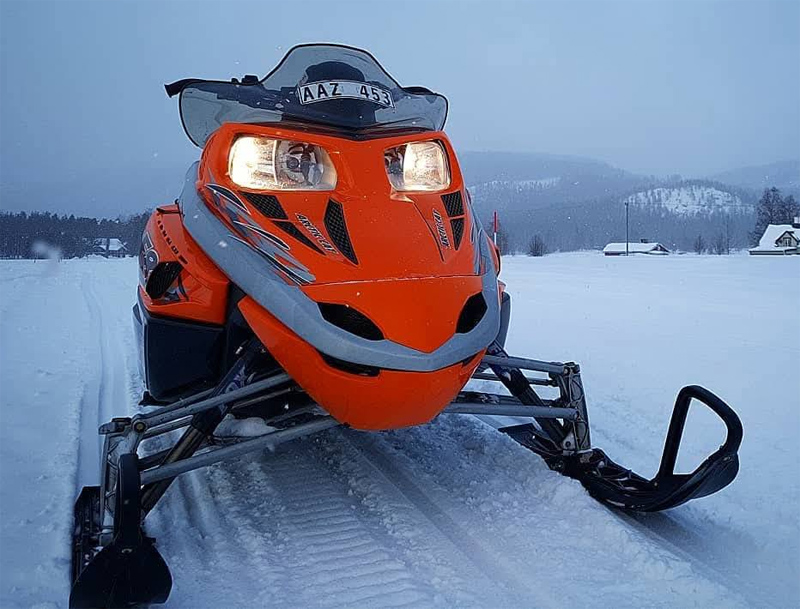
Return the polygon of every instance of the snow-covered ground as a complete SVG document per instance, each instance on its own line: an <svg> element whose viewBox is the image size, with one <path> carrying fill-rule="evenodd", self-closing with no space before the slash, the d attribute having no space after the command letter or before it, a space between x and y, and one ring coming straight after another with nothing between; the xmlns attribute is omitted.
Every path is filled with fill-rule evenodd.
<svg viewBox="0 0 800 609"><path fill-rule="evenodd" d="M380 434L335 430L279 448L275 454L253 455L181 477L147 521L176 579L168 607L499 607L794 607L800 605L800 464L797 447L800 430L800 259L690 256L606 258L595 252L533 258L504 258L502 275L514 300L509 352L538 358L575 360L582 363L595 444L647 476L655 472L674 395L683 384L703 383L734 405L746 426L739 478L721 493L662 514L632 517L606 509L590 499L579 485L548 470L540 459L493 430L498 420L448 415L425 427ZM58 263L0 261L0 607L66 607L72 505L78 487L96 477L96 425L116 414L132 413L140 390L130 316L137 276L134 260L70 260ZM721 442L722 425L699 409L691 413L679 464L689 470Z"/></svg>

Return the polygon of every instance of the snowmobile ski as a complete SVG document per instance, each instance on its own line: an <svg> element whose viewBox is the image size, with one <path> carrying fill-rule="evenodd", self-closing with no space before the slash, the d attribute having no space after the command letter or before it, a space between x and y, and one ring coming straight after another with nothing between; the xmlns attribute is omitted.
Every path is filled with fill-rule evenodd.
<svg viewBox="0 0 800 609"><path fill-rule="evenodd" d="M126 607L138 604L163 603L168 598L172 585L171 573L154 545L154 540L144 535L140 522L140 481L138 459L134 453L120 456L117 468L116 506L114 512L113 536L110 542L102 546L99 538L100 524L100 487L84 487L76 506L76 526L73 553L73 583L69 601L70 608L92 609L110 607Z"/></svg>
<svg viewBox="0 0 800 609"><path fill-rule="evenodd" d="M515 441L543 457L550 468L562 474L580 481L593 497L612 506L640 512L660 511L676 507L688 501L715 493L731 483L739 471L738 450L741 443L742 431L740 420L732 409L713 393L699 386L687 386L682 389L677 398L666 439L660 467L656 476L649 480L615 463L601 449L593 448L589 452L559 453L540 439L540 433L532 423L499 428ZM690 474L674 474L674 467L691 399L696 399L712 408L726 424L727 435L724 444Z"/></svg>

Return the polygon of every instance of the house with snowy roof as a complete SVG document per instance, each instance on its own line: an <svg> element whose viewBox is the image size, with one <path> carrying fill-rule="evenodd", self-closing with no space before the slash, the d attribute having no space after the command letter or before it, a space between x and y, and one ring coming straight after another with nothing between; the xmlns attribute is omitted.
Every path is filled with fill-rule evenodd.
<svg viewBox="0 0 800 609"><path fill-rule="evenodd" d="M671 252L665 247L659 243L655 242L651 243L647 239L643 239L639 242L631 242L627 243L627 249L625 242L617 243L609 243L603 250L604 255L609 256L613 256L626 255L626 253L635 254L660 255L667 255Z"/></svg>
<svg viewBox="0 0 800 609"><path fill-rule="evenodd" d="M794 219L793 224L768 225L757 246L749 250L750 255L783 255L800 254L800 217Z"/></svg>
<svg viewBox="0 0 800 609"><path fill-rule="evenodd" d="M98 238L93 240L92 253L108 257L123 257L129 253L126 246L119 238Z"/></svg>

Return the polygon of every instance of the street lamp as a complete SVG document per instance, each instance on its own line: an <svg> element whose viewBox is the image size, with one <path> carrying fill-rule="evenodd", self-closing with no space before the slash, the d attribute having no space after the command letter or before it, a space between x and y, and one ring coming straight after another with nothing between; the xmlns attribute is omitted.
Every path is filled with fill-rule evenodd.
<svg viewBox="0 0 800 609"><path fill-rule="evenodd" d="M630 255L629 254L629 200L624 201L626 213L626 256Z"/></svg>

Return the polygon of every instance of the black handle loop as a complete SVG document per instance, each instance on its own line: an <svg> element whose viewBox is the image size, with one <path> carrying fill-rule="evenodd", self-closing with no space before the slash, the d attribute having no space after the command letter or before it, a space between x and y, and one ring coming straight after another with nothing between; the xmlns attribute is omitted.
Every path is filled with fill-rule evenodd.
<svg viewBox="0 0 800 609"><path fill-rule="evenodd" d="M673 476L677 457L689 409L692 399L696 399L707 406L722 419L727 429L727 433L725 441L720 448L713 456L729 455L736 454L741 444L743 433L742 425L738 416L723 400L707 389L696 385L683 387L677 396L665 443L664 449L658 473L653 480L659 480L663 478ZM704 465L700 465L694 474Z"/></svg>

